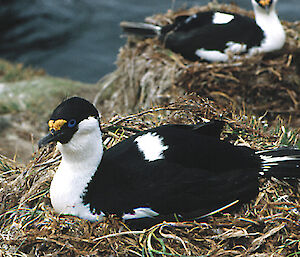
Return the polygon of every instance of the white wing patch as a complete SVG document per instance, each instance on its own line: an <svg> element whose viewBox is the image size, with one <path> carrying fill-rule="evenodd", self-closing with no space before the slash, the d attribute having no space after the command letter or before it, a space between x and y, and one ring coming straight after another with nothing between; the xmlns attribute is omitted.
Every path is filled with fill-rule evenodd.
<svg viewBox="0 0 300 257"><path fill-rule="evenodd" d="M213 21L212 19L213 24L226 24L230 22L230 21L234 19L234 15L218 12L216 12L213 17Z"/></svg>
<svg viewBox="0 0 300 257"><path fill-rule="evenodd" d="M133 214L129 213L130 214L125 214L121 217L125 220L131 219L146 218L152 218L159 215L160 214L156 212L149 208L141 207L142 208L138 208L134 209L134 213Z"/></svg>
<svg viewBox="0 0 300 257"><path fill-rule="evenodd" d="M163 152L169 148L169 146L164 145L163 140L164 139L155 133L152 133L148 132L148 133L138 137L133 141L137 143L137 144L139 151L143 153L144 155L145 160L150 161L148 162L157 160L165 158L164 157Z"/></svg>

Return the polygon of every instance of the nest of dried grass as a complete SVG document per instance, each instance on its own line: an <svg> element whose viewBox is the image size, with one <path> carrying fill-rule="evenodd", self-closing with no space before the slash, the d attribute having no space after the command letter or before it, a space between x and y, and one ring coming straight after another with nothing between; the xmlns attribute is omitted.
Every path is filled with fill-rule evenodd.
<svg viewBox="0 0 300 257"><path fill-rule="evenodd" d="M118 69L105 83L105 89L109 88L109 85L115 85L112 99L119 99L112 104L106 101L105 110L121 112L125 109L137 111L141 107L149 108L154 104L165 104L172 101L185 92L195 92L202 97L208 97L219 102L229 101L235 103L239 106L246 104L250 110L258 115L268 112L267 118L274 120L278 114L287 118L292 115L295 126L300 124L300 107L299 103L300 87L300 50L300 22L283 22L287 37L286 44L282 50L269 54L255 56L249 59L242 58L241 60L224 63L191 62L165 48L162 43L155 39L142 40L134 37L129 37L127 43L120 50L117 62ZM167 24L173 21L176 16L184 14L192 14L198 11L205 11L209 9L214 9L239 13L253 17L253 11L249 12L232 5L209 4L203 7L195 7L188 10L172 11L147 18L148 22L161 25Z"/></svg>
<svg viewBox="0 0 300 257"><path fill-rule="evenodd" d="M109 217L102 223L93 223L71 216L64 216L55 214L51 207L49 199L49 185L55 170L60 160L60 154L50 147L36 154L34 160L23 167L0 155L0 256L25 256L54 254L64 256L76 256L80 255L97 256L284 256L298 256L300 241L299 227L300 223L300 212L299 193L296 189L285 182L274 179L267 181L261 180L259 196L236 213L221 213L196 221L172 223L164 222L144 231L132 231L115 217ZM222 133L224 140L228 140L235 144L245 144L255 149L263 149L276 147L282 144L295 144L297 139L297 133L286 128L281 120L277 119L277 128L269 128L262 117L257 119L242 112L238 112L231 107L223 107L209 100L190 95L166 106L152 108L134 115L124 117L116 116L106 123L102 124L105 146L109 147L138 131L167 123L179 123L190 124L206 119L224 119L228 124Z"/></svg>

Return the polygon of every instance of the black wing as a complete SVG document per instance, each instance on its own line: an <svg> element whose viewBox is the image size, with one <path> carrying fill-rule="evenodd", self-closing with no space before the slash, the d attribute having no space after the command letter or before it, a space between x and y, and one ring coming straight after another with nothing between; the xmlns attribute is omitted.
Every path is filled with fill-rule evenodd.
<svg viewBox="0 0 300 257"><path fill-rule="evenodd" d="M120 143L105 152L98 170L88 187L88 192L84 200L90 204L91 208L106 213L114 213L121 216L125 213L132 213L134 208L148 207L163 216L167 216L171 214L176 213L188 218L192 218L201 215L230 203L238 199L242 202L248 201L257 194L258 186L258 180L259 160L254 156L254 152L250 149L245 147L236 147L228 143L220 141L218 137L201 134L201 126L168 125L146 131ZM163 138L164 145L168 145L168 149L164 151L164 159L152 161L145 161L143 154L139 151L134 140L139 136L148 132L155 133ZM210 122L207 126L213 126Z"/></svg>
<svg viewBox="0 0 300 257"><path fill-rule="evenodd" d="M175 31L183 31L187 32L196 28L201 28L199 27L205 26L212 23L212 18L214 14L214 12L210 11L206 12L200 12L190 16L189 15L185 15L177 16L172 24L167 25L163 27L162 28L162 35L164 35L172 30Z"/></svg>

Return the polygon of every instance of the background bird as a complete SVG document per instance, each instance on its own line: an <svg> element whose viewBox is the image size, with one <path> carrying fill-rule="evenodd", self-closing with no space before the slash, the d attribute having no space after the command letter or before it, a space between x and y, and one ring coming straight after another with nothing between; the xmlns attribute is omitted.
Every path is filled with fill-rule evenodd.
<svg viewBox="0 0 300 257"><path fill-rule="evenodd" d="M139 133L121 142L107 150L103 152L102 138L98 111L92 104L83 98L73 97L62 102L53 112L48 123L50 133L38 142L40 147L55 141L63 157L51 184L50 191L51 202L56 212L63 214L69 214L93 221L102 220L107 214L115 214L126 221L144 226L150 223L174 219L174 214L183 219L195 219L234 202L245 203L256 197L258 190L258 178L262 176L268 178L274 176L281 179L286 178L300 178L300 150L287 148L256 152L248 147L240 146L235 146L225 141L220 140L220 134L225 122L219 121L212 121L204 124L188 125L166 125L150 129Z"/></svg>
<svg viewBox="0 0 300 257"><path fill-rule="evenodd" d="M185 58L194 61L200 58L209 61L228 61L231 57L238 58L238 54L244 53L248 56L264 52L269 52L281 49L285 42L285 32L276 13L275 7L278 0L251 0L256 20L236 13L228 13L215 11L199 12L190 16L178 16L173 23L165 26L161 26L145 23L129 22L125 21L120 24L126 34L133 34L148 37L153 37L157 36L163 43L165 47L170 49L175 52L180 54Z"/></svg>

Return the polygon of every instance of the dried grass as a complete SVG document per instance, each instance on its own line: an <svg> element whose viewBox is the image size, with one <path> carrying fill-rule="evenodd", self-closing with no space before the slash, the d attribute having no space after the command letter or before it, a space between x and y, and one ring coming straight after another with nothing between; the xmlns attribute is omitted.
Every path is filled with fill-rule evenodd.
<svg viewBox="0 0 300 257"><path fill-rule="evenodd" d="M250 203L245 205L236 213L223 212L197 221L171 223L165 222L143 231L132 231L116 217L109 217L102 223L93 223L71 216L58 215L52 211L49 199L49 185L60 160L60 155L52 146L36 154L33 161L24 167L0 155L0 256L81 256L259 256L300 256L300 223L299 183L292 186L286 182L273 180L260 180L260 194ZM114 91L109 99L118 99L102 103L106 112L129 110L137 110L143 106L148 110L124 117L116 115L108 122L102 124L104 135L104 143L107 148L141 130L168 123L178 123L191 124L207 119L224 119L228 124L224 129L221 137L235 144L243 144L257 150L273 148L282 145L293 145L297 143L298 131L289 130L286 125L280 118L276 118L278 113L292 115L294 124L299 116L299 107L298 100L300 80L297 71L300 59L296 50L299 46L299 23L283 23L287 32L287 43L283 50L270 56L260 56L246 60L223 64L191 63L166 49L154 39L140 41L130 38L127 44L120 51L117 71L103 80L103 86L96 99L105 99L104 95L110 90ZM169 23L175 15L213 8L240 12L249 15L253 14L235 7L209 5L208 7L195 8L185 11L172 12L148 18L148 21L160 24ZM217 102L192 95L182 98L171 104L161 105L174 100L177 96L190 91L196 91L199 95L214 98ZM272 114L270 118L275 121L272 127L268 127L264 117L259 114L266 114L266 110ZM255 113L256 118L243 109L244 103ZM152 107L158 103L162 107Z"/></svg>
<svg viewBox="0 0 300 257"><path fill-rule="evenodd" d="M267 118L273 121L279 114L287 119L292 116L292 121L295 127L300 125L300 107L299 103L300 87L300 22L283 22L287 36L286 43L282 50L268 54L255 56L248 59L243 58L225 63L191 62L165 48L157 39L148 39L144 40L134 37L129 37L127 42L120 50L117 62L118 69L108 78L104 78L105 89L98 94L104 96L111 89L113 98L118 100L112 102L106 101L102 103L108 113L132 110L136 112L141 108L149 108L155 105L165 104L188 92L195 92L202 97L208 97L221 103L232 102L240 106L246 103L248 108L259 116L268 111ZM253 16L253 12L249 12L232 5L218 5L210 4L207 6L195 7L188 10L170 11L165 14L161 14L145 19L149 22L161 25L169 23L178 15L189 14L210 9L214 9L241 13L245 15Z"/></svg>
<svg viewBox="0 0 300 257"><path fill-rule="evenodd" d="M52 211L49 199L49 185L55 170L60 160L60 155L52 146L36 154L35 159L26 166L21 166L0 155L0 256L128 256L298 256L300 243L299 225L300 215L299 191L285 182L274 179L269 181L261 180L259 196L248 204L243 206L237 213L221 213L196 221L170 223L166 222L142 231L132 231L115 217L109 217L102 223L93 223L71 216L58 215ZM255 149L273 148L283 144L295 144L297 140L297 133L286 128L281 120L277 119L277 127L273 128L267 127L263 117L257 118L248 115L244 112L238 112L231 106L225 107L207 99L191 95L178 99L175 103L160 107L155 107L136 114L124 117L116 116L102 126L104 133L104 143L106 147L110 147L125 138L140 130L167 123L179 123L190 124L206 119L221 118L228 122L222 134L223 140L228 140L235 144L245 144Z"/></svg>

